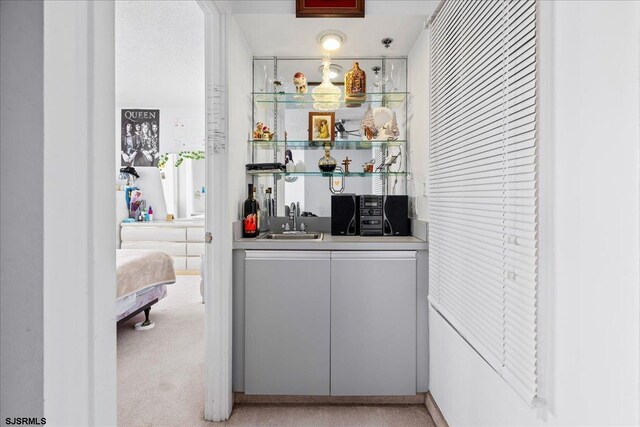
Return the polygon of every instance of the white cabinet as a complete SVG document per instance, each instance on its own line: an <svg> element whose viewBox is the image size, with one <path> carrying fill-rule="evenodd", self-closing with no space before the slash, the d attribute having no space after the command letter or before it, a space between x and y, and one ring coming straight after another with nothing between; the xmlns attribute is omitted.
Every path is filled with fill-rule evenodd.
<svg viewBox="0 0 640 427"><path fill-rule="evenodd" d="M287 251L247 251L245 265L246 278L245 299L245 392L249 394L290 395L328 395L330 391L330 288L328 277L330 266L330 253L326 251L291 252Z"/></svg>
<svg viewBox="0 0 640 427"><path fill-rule="evenodd" d="M387 252L381 251L360 251L356 252L332 252L331 269L331 395L412 395L416 393L416 252L410 251Z"/></svg>
<svg viewBox="0 0 640 427"><path fill-rule="evenodd" d="M201 269L201 257L204 253L204 223L195 221L165 221L158 220L151 222L122 223L120 233L122 249L144 249L161 251L171 256L174 262L174 267L177 273L187 274L200 273Z"/></svg>
<svg viewBox="0 0 640 427"><path fill-rule="evenodd" d="M123 239L121 245L122 249L139 249L160 251L172 256L186 256L186 243L178 242L156 241L128 241Z"/></svg>
<svg viewBox="0 0 640 427"><path fill-rule="evenodd" d="M127 226L122 228L121 235L121 241L151 241L182 242L186 241L186 228L163 227L137 226Z"/></svg>

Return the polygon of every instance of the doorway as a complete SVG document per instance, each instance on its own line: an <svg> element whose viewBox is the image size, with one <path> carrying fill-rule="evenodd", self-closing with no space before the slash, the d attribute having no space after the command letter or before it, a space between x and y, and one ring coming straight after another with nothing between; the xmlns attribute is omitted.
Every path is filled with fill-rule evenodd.
<svg viewBox="0 0 640 427"><path fill-rule="evenodd" d="M162 251L171 256L176 273L176 281L166 287L166 296L150 307L150 320L155 328L139 331L133 327L144 323L148 314L143 311L118 326L118 403L119 421L123 426L142 422L157 424L196 424L204 419L203 404L205 393L205 308L200 279L203 275L204 235L207 205L207 163L205 159L206 109L205 80L205 12L201 3L194 1L116 2L116 132L119 137L116 147L116 170L120 170L128 159L125 151L125 126L135 114L154 114L154 124L160 129L158 165L150 165L134 160L132 165L141 176L132 184L139 188L147 205L154 205L154 220L147 223L122 224L119 245L124 249L150 249ZM124 217L130 216L130 207L125 204ZM165 215L172 215L176 220L164 222ZM119 198L127 197L124 191Z"/></svg>

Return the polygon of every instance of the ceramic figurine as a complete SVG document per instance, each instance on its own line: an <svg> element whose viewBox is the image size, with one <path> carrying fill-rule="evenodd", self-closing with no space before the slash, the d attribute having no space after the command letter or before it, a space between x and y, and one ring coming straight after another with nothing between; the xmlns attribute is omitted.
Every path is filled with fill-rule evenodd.
<svg viewBox="0 0 640 427"><path fill-rule="evenodd" d="M295 85L296 89L296 93L302 94L307 93L307 83L305 75L301 72L296 72L293 79L293 84Z"/></svg>
<svg viewBox="0 0 640 427"><path fill-rule="evenodd" d="M400 134L400 133L395 112L393 112L392 120L384 126L385 134L388 140L397 140Z"/></svg>
<svg viewBox="0 0 640 427"><path fill-rule="evenodd" d="M258 122L254 131L253 132L253 139L256 140L264 140L268 141L272 140L273 136L274 136L273 132L270 132L269 128L262 123L263 122Z"/></svg>
<svg viewBox="0 0 640 427"><path fill-rule="evenodd" d="M374 168L374 160L373 160L363 164L363 172L368 173L372 173Z"/></svg>
<svg viewBox="0 0 640 427"><path fill-rule="evenodd" d="M359 66L358 62L355 62L352 69L345 74L344 86L345 88L345 99L348 106L356 107L361 105L361 102L366 99L366 74Z"/></svg>
<svg viewBox="0 0 640 427"><path fill-rule="evenodd" d="M373 116L373 112L370 105L364 115L361 125L362 139L370 141L375 138L378 134L378 130L375 124Z"/></svg>

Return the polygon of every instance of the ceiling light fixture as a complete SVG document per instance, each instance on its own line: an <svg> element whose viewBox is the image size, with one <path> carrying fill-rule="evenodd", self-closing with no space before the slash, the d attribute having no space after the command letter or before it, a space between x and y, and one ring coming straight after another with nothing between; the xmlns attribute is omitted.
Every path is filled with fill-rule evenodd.
<svg viewBox="0 0 640 427"><path fill-rule="evenodd" d="M337 30L327 30L320 33L316 38L317 42L327 51L333 51L339 49L346 40L346 36L341 32Z"/></svg>
<svg viewBox="0 0 640 427"><path fill-rule="evenodd" d="M337 64L330 64L330 68L329 77L332 79L336 78L343 71L343 67ZM322 74L324 66L322 65L318 68L318 72Z"/></svg>

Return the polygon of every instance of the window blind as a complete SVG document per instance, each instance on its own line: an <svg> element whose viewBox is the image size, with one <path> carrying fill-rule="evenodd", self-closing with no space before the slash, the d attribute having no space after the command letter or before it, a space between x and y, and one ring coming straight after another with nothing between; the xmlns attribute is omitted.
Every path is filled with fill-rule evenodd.
<svg viewBox="0 0 640 427"><path fill-rule="evenodd" d="M536 77L536 2L531 0L459 1L446 1L431 25L429 196L430 303L484 359L489 365L531 405L535 403L537 391L537 238Z"/></svg>

